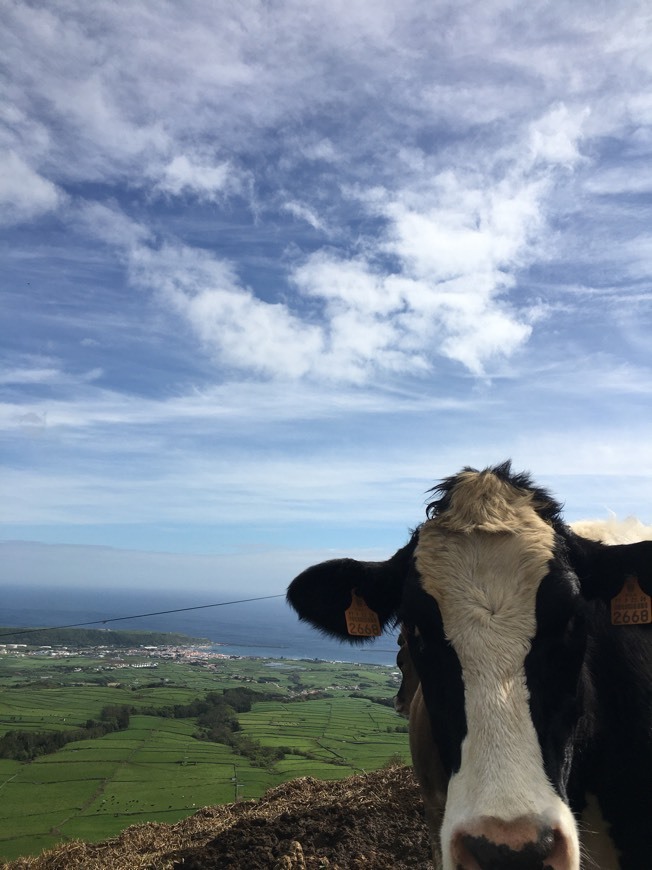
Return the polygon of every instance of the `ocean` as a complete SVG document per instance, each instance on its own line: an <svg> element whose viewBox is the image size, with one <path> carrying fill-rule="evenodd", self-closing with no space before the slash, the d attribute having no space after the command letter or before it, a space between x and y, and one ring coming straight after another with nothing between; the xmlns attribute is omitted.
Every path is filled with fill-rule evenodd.
<svg viewBox="0 0 652 870"><path fill-rule="evenodd" d="M270 658L311 659L395 665L397 648L396 632L384 635L361 646L329 639L298 619L282 598L216 607L203 607L210 604L253 597L241 591L222 593L134 590L22 587L11 586L1 589L0 626L45 626L50 627L92 622L94 628L142 630L178 632L195 637L205 637L217 645L216 650L226 654ZM132 618L136 615L199 606L203 609ZM120 621L104 623L100 621L116 618Z"/></svg>

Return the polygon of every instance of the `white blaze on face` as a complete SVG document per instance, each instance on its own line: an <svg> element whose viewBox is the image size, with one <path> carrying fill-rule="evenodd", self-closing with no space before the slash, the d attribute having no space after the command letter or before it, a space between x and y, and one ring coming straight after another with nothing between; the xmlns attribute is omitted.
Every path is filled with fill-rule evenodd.
<svg viewBox="0 0 652 870"><path fill-rule="evenodd" d="M464 473L452 493L450 508L421 528L415 559L423 589L438 602L445 632L460 661L464 685L467 732L461 748L461 767L451 776L442 830L444 870L454 867L449 844L457 832L472 829L479 819L493 818L507 823L528 816L563 833L571 851L569 867L579 867L576 827L571 812L556 793L546 775L538 738L531 718L524 663L536 630L536 595L553 553L554 531L534 510L531 493L519 491L490 474Z"/></svg>

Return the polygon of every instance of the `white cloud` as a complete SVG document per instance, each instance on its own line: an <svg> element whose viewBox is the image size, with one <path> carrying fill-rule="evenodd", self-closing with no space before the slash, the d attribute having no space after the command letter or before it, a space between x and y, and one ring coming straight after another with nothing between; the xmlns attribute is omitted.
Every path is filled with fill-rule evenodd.
<svg viewBox="0 0 652 870"><path fill-rule="evenodd" d="M83 444L94 453L112 453L123 441L130 444L131 453L152 455L152 437L157 438L162 445L169 437L174 443L180 435L198 438L218 432L223 435L255 432L264 419L266 429L291 422L297 424L334 419L341 415L384 416L398 414L416 416L422 413L476 413L485 406L479 398L460 400L441 393L387 389L334 386L317 390L310 383L238 381L159 399L127 395L100 387L91 377L77 378L55 369L43 375L37 370L4 373L6 384L36 384L58 388L45 397L28 401L0 403L0 431L18 433L33 424L47 425L50 434L60 445Z"/></svg>
<svg viewBox="0 0 652 870"><path fill-rule="evenodd" d="M99 464L100 453L86 454L84 463L61 462L46 469L7 469L2 478L13 499L0 509L6 525L39 524L55 525L154 524L197 524L222 529L237 525L271 528L285 524L329 523L363 526L396 525L397 537L423 519L428 487L467 464L482 467L513 457L515 468L532 469L540 485L548 485L567 505L568 518L596 516L606 507L621 515L636 514L643 522L651 522L649 502L650 474L640 470L652 467L652 449L648 424L637 425L624 433L615 425L596 433L590 426L575 426L571 440L567 428L542 431L535 427L504 433L516 416L503 407L502 422L499 413L489 422L480 414L472 416L474 427L456 433L457 439L407 440L390 445L384 438L381 450L373 449L370 442L332 445L326 442L282 456L270 450L253 452L248 445L223 447L222 442L196 451L184 449L184 430L179 428L179 439L171 438L167 448L153 440L148 453L135 454L131 438L127 444L132 463L118 462L122 473L116 474L116 461ZM58 457L71 455L60 452L45 432L42 449ZM439 422L436 413L428 422L428 432L435 433ZM123 436L114 430L114 443ZM73 441L70 449L80 451Z"/></svg>
<svg viewBox="0 0 652 870"><path fill-rule="evenodd" d="M42 384L51 383L58 380L60 376L60 372L55 368L47 367L49 368L32 368L0 369L0 384L8 385L31 384Z"/></svg>
<svg viewBox="0 0 652 870"><path fill-rule="evenodd" d="M235 153L262 149L271 128L309 160L347 164L360 146L387 144L391 155L398 131L405 147L429 124L463 129L480 124L491 148L504 128L526 127L530 119L563 102L580 115L586 105L600 105L596 118L615 124L645 116L650 25L642 11L578 3L559 17L540 4L522 11L500 2L477 4L406 2L398 15L393 2L323 4L290 0L270 10L264 3L220 4L214 9L192 0L161 6L148 0L135 0L127 17L111 4L99 4L89 17L85 3L75 0L64 7L30 8L18 3L5 3L7 37L2 49L16 82L11 94L24 120L33 115L37 104L54 134L49 156L64 177L146 177L153 161L172 166L172 178L178 182L175 160L185 154L193 165L192 149L218 143L226 161ZM337 119L344 108L357 122L340 132L303 122L311 118ZM572 142L552 129L543 136L562 159L572 158ZM293 163L296 153L281 155ZM355 112L372 105L374 112Z"/></svg>
<svg viewBox="0 0 652 870"><path fill-rule="evenodd" d="M578 148L579 141L582 136L586 120L590 114L590 110L586 107L576 107L572 110L567 106L562 104L552 108L542 117L530 125L530 153L534 161L542 161L552 164L559 164L570 168L582 158Z"/></svg>
<svg viewBox="0 0 652 870"><path fill-rule="evenodd" d="M7 584L29 587L37 577L39 587L88 588L90 578L97 589L120 589L176 592L183 599L183 606L193 606L189 596L201 591L205 596L202 606L229 598L240 599L243 594L284 595L288 582L307 566L339 555L326 548L274 549L225 553L201 554L162 552L98 546L53 545L28 541L0 541L0 551ZM374 549L357 547L352 555L362 559L387 558L387 548ZM109 610L104 616L111 618L129 615ZM161 609L156 604L150 609Z"/></svg>
<svg viewBox="0 0 652 870"><path fill-rule="evenodd" d="M108 205L99 202L78 200L72 202L66 216L70 224L78 230L115 248L124 256L133 248L150 239L152 235L151 231L141 223L131 218L114 203Z"/></svg>
<svg viewBox="0 0 652 870"><path fill-rule="evenodd" d="M391 191L378 188L360 194L371 210L386 219L385 229L375 244L371 241L369 255L392 254L399 269L390 274L359 258L347 261L322 253L315 254L294 271L293 280L304 294L326 300L331 319L331 333L336 336L341 322L351 323L355 316L355 330L346 329L347 337L356 332L361 336L361 348L379 367L411 369L424 368L440 354L462 363L475 374L481 375L495 358L508 357L530 337L533 319L527 308L518 307L509 296L518 270L542 253L546 227L546 204L552 185L547 161L569 160L569 152L557 144L550 153L540 150L533 173L523 168L519 154L513 157L504 176L495 177L491 166L477 172L448 170L422 182L420 186ZM376 343L370 342L370 330L376 332Z"/></svg>
<svg viewBox="0 0 652 870"><path fill-rule="evenodd" d="M519 270L546 256L546 231L558 181L581 168L584 141L647 112L646 87L633 85L642 65L626 59L643 41L640 19L635 27L621 12L602 10L587 20L579 8L560 20L537 8L538 28L522 30L518 13L505 18L502 3L476 7L408 3L399 17L389 1L370 10L365 4L337 4L337 14L316 4L287 3L270 15L264 4L225 8L216 19L198 3L185 2L162 12L144 0L134 5L128 21L106 5L88 20L80 2L65 10L10 8L9 24L15 39L6 45L16 77L12 123L22 144L35 103L46 107L36 161L54 178L124 182L132 189L223 204L232 193L269 186L275 204L322 233L335 225L333 201L323 210L324 185L294 184L294 173L303 161L341 189L340 213L351 201L350 177L357 180L356 204L383 224L357 239L349 227L338 228L337 247L293 258L287 276L304 297L293 301L282 286L265 291L242 282L236 269L180 240L155 248L151 229L107 201L74 205L93 233L123 251L142 286L163 291L161 297L186 322L219 364L268 377L363 381L384 372L426 372L443 355L480 376L524 346L531 335L534 318L518 287ZM58 207L56 183L30 169L34 210ZM32 71L18 62L17 45L28 46L37 66ZM441 132L465 131L477 127L473 137L439 141ZM342 108L354 115L365 108L355 125L340 124ZM264 197L256 206L258 215L272 208ZM626 89L627 113L615 108ZM576 53L566 51L564 40L573 37ZM593 57L601 55L604 63L595 71ZM426 31L433 51L423 52ZM605 86L598 96L594 76Z"/></svg>
<svg viewBox="0 0 652 870"><path fill-rule="evenodd" d="M200 156L181 154L171 159L162 169L160 179L155 183L154 190L174 196L192 195L203 201L217 201L227 192L231 192L240 188L240 181L238 175L228 161L216 163Z"/></svg>
<svg viewBox="0 0 652 870"><path fill-rule="evenodd" d="M390 281L382 272L374 273L367 262L362 258L354 259L343 259L323 251L319 251L308 258L293 270L293 280L305 295L324 300L335 312L350 309L368 317L389 315L401 309L405 302L399 283Z"/></svg>
<svg viewBox="0 0 652 870"><path fill-rule="evenodd" d="M158 250L142 246L133 252L130 259L131 273L135 282L154 291L186 320L203 342L226 366L248 370L267 376L299 378L308 372L321 352L323 339L320 328L303 323L282 303L267 303L259 299L249 290L240 286L232 267L205 252L185 246L167 245Z"/></svg>
<svg viewBox="0 0 652 870"><path fill-rule="evenodd" d="M557 166L563 172L579 158L576 146L582 123L559 106L529 127L524 141L499 154L498 166L487 160L473 170L448 169L418 184L412 182L396 189L359 189L354 195L363 208L384 220L384 228L360 245L361 253L346 257L334 250L319 250L292 265L289 277L301 296L313 302L307 311L293 300L265 301L240 282L233 266L204 251L178 244L132 248L129 267L137 283L159 292L163 300L184 318L205 346L223 365L269 377L294 378L304 377L363 382L379 372L426 372L440 354L460 363L475 375L482 375L493 361L510 356L528 340L536 318L526 305L512 297L517 273L545 250L547 201L555 187ZM321 229L321 220L305 205L286 200L285 208ZM396 265L389 270L382 260L390 255Z"/></svg>
<svg viewBox="0 0 652 870"><path fill-rule="evenodd" d="M623 194L649 194L652 190L652 170L645 160L633 172L631 166L623 167L614 167L591 173L585 180L584 187L588 192L603 195L617 196Z"/></svg>
<svg viewBox="0 0 652 870"><path fill-rule="evenodd" d="M0 224L11 224L29 221L58 208L65 199L65 195L50 181L43 177L31 167L18 155L13 151L0 152Z"/></svg>
<svg viewBox="0 0 652 870"><path fill-rule="evenodd" d="M57 360L37 359L26 364L11 368L0 366L0 385L15 386L23 385L46 386L72 385L77 386L84 383L90 383L101 377L103 373L99 368L77 374L72 374L64 371L58 364Z"/></svg>
<svg viewBox="0 0 652 870"><path fill-rule="evenodd" d="M337 162L337 150L333 142L329 139L321 137L317 139L313 137L305 142L301 140L300 148L303 158L314 161Z"/></svg>
<svg viewBox="0 0 652 870"><path fill-rule="evenodd" d="M204 252L184 246L166 246L157 250L140 246L130 257L132 275L135 282L158 293L163 301L182 316L201 340L205 348L228 367L283 379L304 377L357 382L366 382L374 371L420 370L426 367L425 359L408 325L394 324L387 315L393 313L393 305L382 309L384 293L399 299L392 282L373 276L366 266L329 260L323 257L310 260L295 272L294 279L300 290L323 304L318 322L299 315L287 304L265 302L240 285L232 267ZM399 345L406 338L407 350Z"/></svg>
<svg viewBox="0 0 652 870"><path fill-rule="evenodd" d="M571 153L557 143L548 151L541 147L529 163L513 156L499 177L490 164L481 171L445 171L420 186L389 191L379 187L357 193L363 207L386 222L383 230L360 246L363 253L346 258L334 250L320 250L292 265L288 277L301 296L313 302L307 311L294 300L266 301L241 283L232 265L208 252L175 242L152 247L147 229L124 216L117 208L85 203L80 210L92 233L124 250L134 282L156 293L165 304L183 318L220 365L264 376L364 382L381 372L427 372L439 354L459 362L475 375L483 375L491 361L511 356L529 338L535 318L509 295L515 284L515 273L543 250L546 199L553 187L552 165L569 160ZM284 206L317 227L322 225L309 209L289 201ZM389 253L397 265L389 271L381 262ZM193 175L188 187L199 193L200 181Z"/></svg>
<svg viewBox="0 0 652 870"><path fill-rule="evenodd" d="M487 362L502 357L509 357L529 338L532 328L527 324L518 321L507 311L502 312L497 305L479 307L477 311L470 315L468 311L461 316L459 310L448 317L449 334L442 343L441 348L442 353L463 364L473 373L479 375L484 374Z"/></svg>
<svg viewBox="0 0 652 870"><path fill-rule="evenodd" d="M327 449L316 463L313 457L264 458L237 451L226 456L213 452L200 456L177 451L163 464L140 458L129 474L117 476L108 469L69 471L9 470L3 477L9 492L19 485L9 509L0 506L2 521L16 527L25 523L86 525L103 524L199 523L219 527L242 523L274 525L286 522L314 522L327 518L340 522L362 516L374 523L394 519L403 529L423 514L423 494L429 482L426 468L417 469L414 462L379 461L359 455L335 456ZM386 500L376 502L373 487L384 481Z"/></svg>
<svg viewBox="0 0 652 870"><path fill-rule="evenodd" d="M325 231L326 227L324 223L315 212L314 210L307 206L295 201L290 200L284 203L282 208L297 218L304 221L317 230Z"/></svg>

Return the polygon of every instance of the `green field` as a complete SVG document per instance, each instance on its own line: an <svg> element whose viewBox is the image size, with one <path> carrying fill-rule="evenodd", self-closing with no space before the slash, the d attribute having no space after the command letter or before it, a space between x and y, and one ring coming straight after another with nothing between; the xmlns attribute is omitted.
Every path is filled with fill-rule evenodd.
<svg viewBox="0 0 652 870"><path fill-rule="evenodd" d="M126 826L147 821L175 822L203 806L260 796L265 790L290 778L307 775L330 779L379 768L392 759L409 757L404 722L393 710L374 701L393 697L399 684L394 669L380 666L286 660L274 662L257 659L224 659L202 662L158 660L156 669L139 670L130 666L151 661L143 656L120 654L119 666L88 654L64 659L5 655L0 658L0 736L10 730L51 731L78 728L108 705L125 704L133 709L128 729L95 739L76 741L53 753L26 763L0 758L0 857L7 859L38 852L68 838L100 840L116 834ZM138 714L144 710L188 703L206 693L242 686L275 698L255 702L249 712L238 714L241 732L265 747L284 748L285 757L264 768L222 744L199 738L196 720Z"/></svg>

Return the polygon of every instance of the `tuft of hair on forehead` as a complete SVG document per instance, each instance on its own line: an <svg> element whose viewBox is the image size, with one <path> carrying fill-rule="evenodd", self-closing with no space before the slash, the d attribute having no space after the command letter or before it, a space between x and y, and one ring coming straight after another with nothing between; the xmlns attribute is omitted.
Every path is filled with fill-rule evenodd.
<svg viewBox="0 0 652 870"><path fill-rule="evenodd" d="M483 530L517 532L523 520L524 511L533 509L541 519L550 524L560 524L561 506L545 489L535 486L528 473L513 473L509 460L499 465L486 468L481 471L467 466L459 473L443 480L430 491L439 496L427 505L426 513L430 520L436 520L440 526L457 531Z"/></svg>

